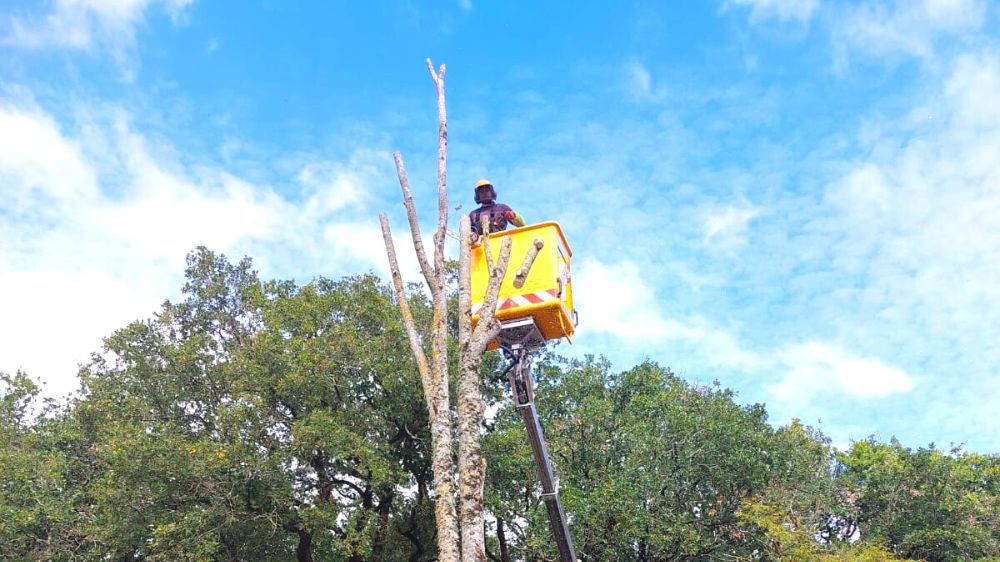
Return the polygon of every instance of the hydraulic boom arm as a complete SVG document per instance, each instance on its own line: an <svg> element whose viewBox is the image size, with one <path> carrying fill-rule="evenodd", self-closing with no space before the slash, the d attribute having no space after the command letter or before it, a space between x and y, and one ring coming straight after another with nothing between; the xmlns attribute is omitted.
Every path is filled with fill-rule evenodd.
<svg viewBox="0 0 1000 562"><path fill-rule="evenodd" d="M504 348L504 353L512 362L508 372L513 403L520 413L524 422L529 442L531 446L542 488L541 498L545 503L552 531L559 550L561 562L577 562L564 510L558 494L558 479L555 477L533 399L533 384L530 367L531 351L523 347L518 346L511 348Z"/></svg>

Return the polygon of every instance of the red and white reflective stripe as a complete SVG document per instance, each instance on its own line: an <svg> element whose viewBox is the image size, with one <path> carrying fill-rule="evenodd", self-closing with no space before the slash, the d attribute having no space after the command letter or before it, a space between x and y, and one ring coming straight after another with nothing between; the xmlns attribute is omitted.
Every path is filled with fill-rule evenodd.
<svg viewBox="0 0 1000 562"><path fill-rule="evenodd" d="M545 302L557 300L555 289L544 291L540 291L533 293L529 293L521 295L516 295L506 298L498 307L498 311L515 307L526 306L533 304L539 304Z"/></svg>
<svg viewBox="0 0 1000 562"><path fill-rule="evenodd" d="M519 295L515 295L507 298L500 302L496 310L501 310L558 300L556 288L544 291L541 291ZM472 315L478 315L482 307L483 303L477 303L472 305Z"/></svg>

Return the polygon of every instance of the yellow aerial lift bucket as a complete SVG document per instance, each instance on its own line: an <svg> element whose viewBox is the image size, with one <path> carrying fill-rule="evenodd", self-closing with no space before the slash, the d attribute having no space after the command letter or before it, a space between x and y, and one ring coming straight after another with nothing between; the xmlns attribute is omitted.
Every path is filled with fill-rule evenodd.
<svg viewBox="0 0 1000 562"><path fill-rule="evenodd" d="M576 316L574 309L570 270L572 252L557 222L543 222L489 235L491 254L494 262L505 237L513 240L510 262L499 292L496 316L505 326L514 325L514 321L531 319L545 341L564 338L571 340L575 330ZM478 312L482 306L489 275L484 253L484 244L480 243L472 248L471 257L472 317L473 326L478 320ZM522 284L514 282L525 255L540 240L542 245ZM496 349L500 343L493 341L488 349Z"/></svg>

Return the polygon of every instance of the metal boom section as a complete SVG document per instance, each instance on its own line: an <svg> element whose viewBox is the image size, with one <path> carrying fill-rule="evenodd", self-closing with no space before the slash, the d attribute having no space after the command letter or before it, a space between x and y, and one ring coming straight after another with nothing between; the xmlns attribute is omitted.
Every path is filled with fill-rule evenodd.
<svg viewBox="0 0 1000 562"><path fill-rule="evenodd" d="M533 399L533 385L530 362L532 350L520 344L503 347L505 356L512 361L508 371L512 399L524 422L529 442L531 446L542 489L541 498L545 503L551 527L560 555L561 562L577 562L565 513L558 494L558 480L554 473Z"/></svg>

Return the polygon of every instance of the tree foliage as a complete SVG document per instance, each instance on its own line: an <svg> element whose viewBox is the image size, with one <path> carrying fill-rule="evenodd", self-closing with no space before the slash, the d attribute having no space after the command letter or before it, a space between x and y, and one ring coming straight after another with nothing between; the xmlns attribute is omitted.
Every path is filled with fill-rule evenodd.
<svg viewBox="0 0 1000 562"><path fill-rule="evenodd" d="M59 405L45 399L27 374L0 375L0 559L86 561L431 561L437 557L428 419L420 383L390 288L371 275L305 283L259 280L248 259L236 263L202 248L190 255L182 300L165 303L152 318L129 324L106 338L104 348L82 370L80 395ZM536 396L580 558L586 561L777 560L878 561L896 559L939 561L996 559L1000 554L1000 460L995 456L864 440L837 454L821 434L797 423L776 429L768 423L763 405L739 405L730 390L689 384L665 368L649 362L618 373L604 360L569 361L550 355L538 364ZM553 560L555 553L520 419L503 396L502 363L495 354L484 357L484 391L490 413L482 441L487 461L488 554L495 560ZM417 291L410 302L418 326L426 331L432 316L430 302Z"/></svg>
<svg viewBox="0 0 1000 562"><path fill-rule="evenodd" d="M729 390L687 384L668 370L650 362L621 373L613 373L607 363L590 360L563 368L553 364L541 366L536 396L559 475L577 546L593 560L732 560L734 555L748 557L760 548L760 537L747 531L737 515L742 505L775 482L786 479L823 477L825 444L808 439L798 442L767 424L762 405L738 406ZM517 537L516 554L530 560L552 555L531 475L530 457L522 442L514 414L506 407L495 432L489 437L493 489L491 507Z"/></svg>
<svg viewBox="0 0 1000 562"><path fill-rule="evenodd" d="M854 443L851 449L838 457L838 480L856 499L852 506L859 526L867 532L882 538L892 551L904 556L936 562L947 562L1000 556L1000 457L963 452L958 446L947 453L932 446L915 450L902 447L895 439L886 444L870 439Z"/></svg>

